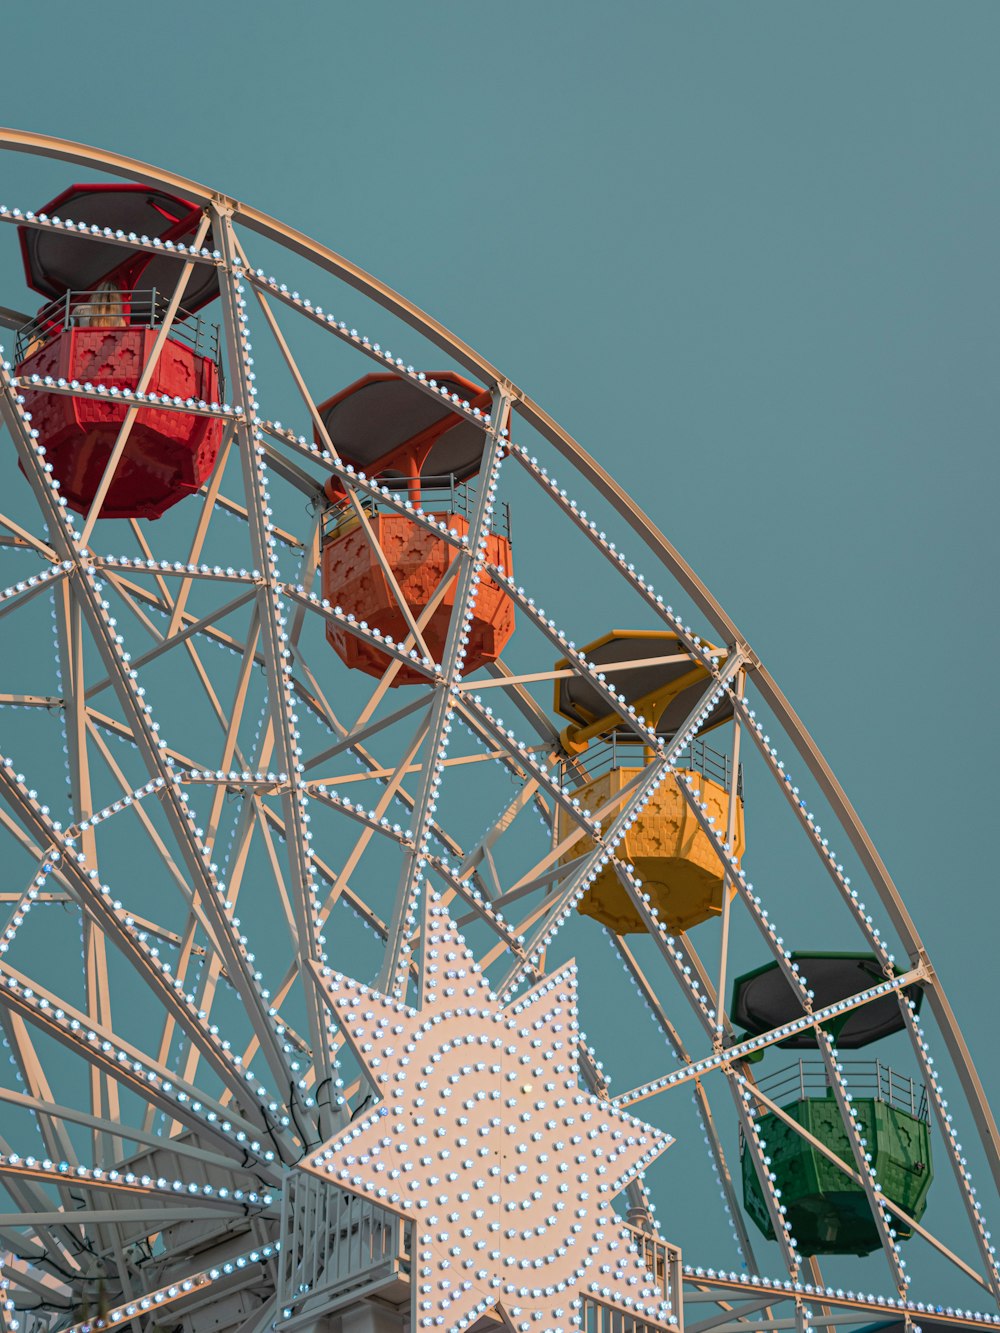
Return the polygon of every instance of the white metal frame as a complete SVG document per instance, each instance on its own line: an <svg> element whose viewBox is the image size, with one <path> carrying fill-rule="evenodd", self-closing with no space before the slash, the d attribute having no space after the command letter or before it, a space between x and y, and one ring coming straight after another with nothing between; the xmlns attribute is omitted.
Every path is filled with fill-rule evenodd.
<svg viewBox="0 0 1000 1333"><path fill-rule="evenodd" d="M402 1000L424 977L419 899L430 876L492 937L481 962L497 968L497 995L508 1001L538 979L563 922L604 865L613 865L658 950L663 975L651 977L621 937L610 941L682 1066L614 1100L621 1106L691 1084L744 1264L768 1300L731 1318L721 1290L739 1277L693 1282L719 1308L704 1328L785 1327L772 1313L791 1291L798 1323L831 1324L842 1302L798 1256L757 1129L762 1106L772 1111L745 1058L788 1035L786 1029L738 1043L724 1004L733 917L752 924L802 1002L798 1027L813 1029L852 1147L842 1171L867 1191L888 1268L891 1297L853 1296L851 1309L922 1312L909 1296L910 1276L856 1122L837 1053L762 901L731 854L734 801L725 831L714 828L690 783L680 787L738 895L724 900L721 956L713 968L702 962L691 939L670 936L617 847L721 697L733 701L733 765L748 742L770 771L886 978L847 1004L895 993L965 1207L981 1273L959 1254L962 1240L916 1229L976 1287L1000 1296L1000 1276L978 1198L907 985L921 984L991 1169L1000 1182L996 1130L973 1059L902 899L846 796L771 676L695 573L608 474L530 398L434 320L332 251L248 206L145 164L45 136L0 129L0 148L53 158L181 193L205 209L203 224L183 262L153 363L197 264L218 269L232 403L165 402L148 392L153 362L134 392L100 491L104 495L143 405L223 420L226 436L190 544L164 558L144 524L130 524L131 554L100 555L99 499L80 523L67 510L25 409L25 391L72 395L88 401L124 401L105 386L24 379L7 361L0 372L0 413L37 504L38 528L0 512L4 550L35 559L35 569L0 592L7 633L43 598L53 598L61 694L0 693L0 704L55 716L65 731L73 822L63 829L5 752L0 759L3 832L36 866L28 886L2 894L14 906L0 950L0 1006L6 1039L26 1090L1 1097L32 1110L47 1157L30 1170L0 1154L0 1175L17 1208L0 1225L24 1238L22 1294L31 1306L53 1271L78 1294L92 1291L98 1273L113 1274L128 1319L151 1278L178 1279L189 1259L182 1250L136 1260L132 1224L163 1228L229 1213L270 1256L278 1240L276 1190L306 1149L345 1124L368 1084L339 1082L342 1035L307 975L327 958L323 931L346 906L384 941L379 985ZM416 331L492 392L491 414L448 400L483 431L485 453L476 502L465 538L344 462L320 419L312 391L277 312L329 337L434 398L442 393L422 372L253 265L254 238L279 245ZM485 546L505 462L550 505L706 674L706 690L677 734L665 743L614 693L531 593L485 560ZM590 681L649 751L642 777L607 810L583 812L555 777L559 734L527 687L552 677L552 653ZM272 487L288 484L318 503L324 478L338 478L409 625L400 645L324 601L317 587L318 521L291 532L273 520ZM432 611L412 617L360 502L368 497L443 539L454 553L435 599L454 583L456 601L441 662L431 660L422 633ZM131 914L122 885L104 882L95 828L134 819L187 905L183 931ZM788 1279L764 1281L737 1202L721 1136L701 1081L710 1074L726 1082L768 1203ZM535 671L514 673L501 661L485 680L463 680L464 636L482 577L501 584L545 651ZM188 663L220 728L215 767L173 748L141 686L145 672L171 652ZM83 1007L9 964L26 917L73 903L83 924ZM353 721L303 643L308 626L329 621L386 653L391 665ZM438 813L443 777L459 765L500 762L519 789L473 846L462 846ZM290 948L286 973L270 994L238 913L253 847L265 851ZM755 713L754 700L775 719L866 873L898 943L880 934ZM130 1144L142 1152L166 1141L180 1160L241 1184L206 1184L184 1209L172 1185L109 1182ZM253 369L252 325L258 315L302 401L302 422L318 443L263 416ZM538 434L644 551L653 579L637 569L516 436L519 424ZM509 885L498 875L494 852L530 809L552 826L564 811L578 827ZM115 1010L126 1001L109 968L109 942L162 1012L162 1025L145 1051L115 1032ZM89 1072L90 1104L71 1109L56 1098L34 1032L81 1059ZM386 845L400 854L395 900L384 918L353 881L370 847ZM222 522L241 523L247 568L215 566L201 559ZM211 1018L222 996L236 996L251 1035L237 1051ZM692 1061L669 1009L679 993L702 1029L707 1054ZM417 702L388 706L388 688L403 661L427 676ZM309 827L316 812L342 820L347 853L339 865ZM263 671L267 703L252 749L246 744L253 672ZM704 633L687 626L657 590L675 587L698 608ZM216 861L226 799L241 803L224 873ZM68 222L0 207L0 224L64 230ZM92 763L116 776L116 799L94 810ZM235 687L208 663L208 645L237 654ZM580 1073L593 1093L607 1094L598 1059L582 1049ZM78 1162L70 1125L90 1127L94 1166ZM556 863L584 833L597 845L560 876ZM333 742L311 754L302 749L306 720L327 729ZM478 752L453 755L450 736L460 726L476 737ZM307 1017L301 1034L281 1014L300 993ZM200 827L189 792L211 789L210 815ZM213 610L188 610L194 587L216 589ZM123 1120L123 1092L142 1098L141 1124ZM156 242L100 234L101 241L155 252ZM379 787L371 806L350 796L352 780ZM239 460L240 495L225 494L229 460ZM110 596L134 617L127 631L115 623ZM629 1203L648 1218L646 1191L634 1184ZM86 1209L74 1208L64 1184L70 1174ZM115 760L109 741L129 744L129 764ZM226 617L250 612L246 630L226 628ZM354 771L327 775L333 760L357 764ZM245 1187L248 1167L263 1184L261 1193ZM724 657L705 647L709 633L724 644ZM810 1315L801 1294L823 1295Z"/></svg>

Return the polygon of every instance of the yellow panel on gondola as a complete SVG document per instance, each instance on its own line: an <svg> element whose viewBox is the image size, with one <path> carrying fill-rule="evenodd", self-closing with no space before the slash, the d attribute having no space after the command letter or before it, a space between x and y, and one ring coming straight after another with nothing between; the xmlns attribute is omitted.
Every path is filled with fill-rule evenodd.
<svg viewBox="0 0 1000 1333"><path fill-rule="evenodd" d="M722 912L723 866L674 779L667 781L658 789L619 844L618 857L632 864L661 919L672 931L686 930ZM578 904L578 911L602 922L617 933L639 933L646 928L612 867L606 867ZM573 793L591 811L600 808L643 770L618 766ZM724 786L693 772L700 798L719 829L726 828L729 795ZM733 844L737 857L744 852L743 802L738 796ZM584 836L561 859L565 864L593 850L595 843ZM560 817L559 838L567 837L575 826L567 814ZM613 810L602 823L608 824L615 815Z"/></svg>
<svg viewBox="0 0 1000 1333"><path fill-rule="evenodd" d="M707 835L702 830L675 778L661 784L619 844L618 858L631 863L664 924L673 931L686 930L721 912L724 868ZM604 674L606 683L664 736L672 735L688 716L709 684L709 671L686 654L677 635L667 631L614 631L581 649L585 657ZM628 743L634 733L617 713L608 713L601 695L592 683L579 675L556 681L556 711L572 723L562 734L563 747L585 772L605 765L581 760L594 740L610 744L610 766L573 790L581 805L593 812L612 802L601 824L606 828L622 805L615 799L641 772L642 745ZM605 868L578 904L578 911L600 921L619 934L644 931L642 919L611 866ZM711 763L701 765L706 771L685 770L723 837L729 820L731 774L726 756L718 755L714 775ZM738 857L744 852L743 801L734 793L732 852ZM594 850L593 840L583 835L559 859L565 865ZM722 699L701 731L716 727L732 717L732 702ZM568 837L577 826L567 813L559 817L559 840ZM726 652L704 645L709 653L723 659Z"/></svg>

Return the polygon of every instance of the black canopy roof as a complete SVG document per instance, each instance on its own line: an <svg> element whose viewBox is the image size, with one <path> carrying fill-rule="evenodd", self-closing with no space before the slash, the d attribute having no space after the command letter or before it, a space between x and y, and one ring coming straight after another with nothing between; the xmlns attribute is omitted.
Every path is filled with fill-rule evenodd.
<svg viewBox="0 0 1000 1333"><path fill-rule="evenodd" d="M802 1006L776 960L734 979L731 1015L734 1023L753 1035L763 1034L802 1016ZM885 980L881 966L873 953L794 952L790 955L815 997L813 1004L816 1009L834 1004L870 988ZM832 1028L843 1022L836 1034L837 1046L856 1050L889 1035L904 1027L896 993L888 993L846 1012L842 1020L833 1019ZM816 1048L815 1029L807 1029L779 1042L781 1046L796 1049ZM920 1004L923 992L918 984L905 989L905 994Z"/></svg>
<svg viewBox="0 0 1000 1333"><path fill-rule="evenodd" d="M68 290L92 290L115 273L127 288L157 289L169 294L177 282L183 257L168 253L142 254L70 229L44 229L23 226L18 229L28 286L48 298L58 298ZM176 196L146 186L96 183L72 185L36 212L136 235L190 243L201 219L200 207ZM197 263L190 277L182 304L185 310L195 311L218 295L218 279L215 267ZM204 243L211 248L211 236Z"/></svg>
<svg viewBox="0 0 1000 1333"><path fill-rule="evenodd" d="M686 676L693 678L669 703L659 718L657 730L660 735L671 737L688 716L707 684L709 674L687 654L677 634L671 631L614 630L580 649L589 661L598 667L608 685L631 705L648 695ZM575 675L557 680L555 691L555 708L560 715L579 726L585 727L608 715L608 706L595 684L585 677ZM733 717L733 703L725 694L701 728L704 733ZM631 735L631 730L623 720L609 725L609 732L616 729ZM557 669L564 669L569 663L564 659L556 664ZM624 669L615 670L617 664L634 664ZM634 666L648 661L649 665Z"/></svg>
<svg viewBox="0 0 1000 1333"><path fill-rule="evenodd" d="M436 426L444 428L419 466L424 477L451 476L463 481L479 471L485 442L484 428L450 410L447 404L394 375L371 375L349 387L321 407L323 422L340 456L366 471L392 452ZM437 385L470 401L482 394L482 390L457 374L434 374Z"/></svg>

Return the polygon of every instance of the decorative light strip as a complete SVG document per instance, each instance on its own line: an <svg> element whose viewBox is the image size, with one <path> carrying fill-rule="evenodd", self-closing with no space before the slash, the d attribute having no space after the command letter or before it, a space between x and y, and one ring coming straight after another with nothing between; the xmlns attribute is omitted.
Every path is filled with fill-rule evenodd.
<svg viewBox="0 0 1000 1333"><path fill-rule="evenodd" d="M860 1119L841 1064L833 1037L824 1029L816 1029L816 1040L825 1066L827 1082L831 1085L849 1141L857 1172L860 1177L882 1245L894 1274L900 1295L904 1294L912 1280L907 1271L907 1263L897 1242L897 1219L885 1203L885 1192L879 1180L873 1154L869 1151L864 1122ZM754 1104L751 1114L755 1122L762 1119L762 1108Z"/></svg>
<svg viewBox="0 0 1000 1333"><path fill-rule="evenodd" d="M359 348L383 363L402 378L410 378L416 387L432 396L436 395L448 402L450 409L466 416L488 431L492 430L491 417L469 403L412 366L406 367L404 362L357 332L315 306L272 278L267 278L262 270L250 271L237 255L233 260L234 269L242 267L243 273L256 289L268 292L298 309L346 341L355 343ZM504 428L493 435L497 442L496 455L488 469L489 475L485 485L482 509L487 523L491 518L495 500L497 467L502 458L508 431ZM418 817L418 853L425 851L428 836L435 836L432 821L428 829L424 828L425 821L422 810ZM309 446L303 437L296 438L288 434L282 438L318 458L325 457L316 446ZM484 558L476 545L471 587L473 591L479 580L478 572ZM462 633L466 633L474 604L474 597L469 597L464 611ZM452 715L454 703L450 691L440 719L448 724ZM440 776L436 768L427 789L437 790ZM447 745L446 732L442 732L438 752L439 760ZM349 485L354 474L353 468L345 467L341 471ZM244 302L240 301L237 306L240 320L245 327ZM464 655L464 650L459 642L457 658L459 668ZM471 542L467 538L459 544L472 551ZM261 429L259 419L255 417L255 428ZM404 502L404 510L410 509L408 502Z"/></svg>
<svg viewBox="0 0 1000 1333"><path fill-rule="evenodd" d="M162 1287L109 1310L106 1316L76 1323L63 1329L60 1333L96 1333L185 1298L254 1264L276 1257L280 1250L280 1240L261 1246L210 1268L205 1269L178 1282Z"/></svg>
<svg viewBox="0 0 1000 1333"><path fill-rule="evenodd" d="M748 728L749 733L782 787L799 820L834 880L869 945L882 961L884 967L892 967L895 961L872 918L830 846L828 838L822 837L822 828L806 804L786 767L748 702L731 691L731 695ZM945 1110L939 1112L939 1121L946 1127L952 1159L966 1200L967 1209L976 1231L977 1243L989 1271L994 1289L1000 1292L1000 1267L961 1148L956 1139L937 1078L933 1073L933 1063L918 1025L914 1005L903 998L903 1018L908 1024L932 1094Z"/></svg>
<svg viewBox="0 0 1000 1333"><path fill-rule="evenodd" d="M757 1051L811 1028L816 1028L838 1015L858 1007L881 996L904 988L926 979L926 968L918 967L903 975L870 988L844 1000L815 1011L769 1032L734 1045L690 1065L683 1069L647 1082L612 1099L614 1105L621 1107L629 1106L665 1090L729 1065Z"/></svg>
<svg viewBox="0 0 1000 1333"><path fill-rule="evenodd" d="M502 586L528 617L565 655L598 692L612 711L629 720L639 735L652 746L662 751L662 739L654 727L649 725L628 702L623 694L617 692L606 682L604 670L600 664L589 662L572 641L566 638L554 623L515 580L494 564L487 567L490 576ZM707 658L709 674L718 680L720 657L713 654ZM692 661L704 666L706 659L704 650L692 655Z"/></svg>
<svg viewBox="0 0 1000 1333"><path fill-rule="evenodd" d="M195 1094L177 1086L172 1075L166 1075L131 1056L88 1024L86 1016L55 1004L5 969L0 968L0 992L6 1005L15 1004L54 1034L58 1033L64 1045L77 1049L89 1063L99 1064L120 1081L131 1083L142 1096L154 1095L168 1102L174 1114L183 1119L194 1116L197 1122L263 1163L271 1164L275 1159L275 1154L214 1110L205 1107Z"/></svg>
<svg viewBox="0 0 1000 1333"><path fill-rule="evenodd" d="M129 388L109 387L103 384L32 374L28 376L14 376L11 382L16 389L29 392L41 392L115 403L127 403L163 410L184 412L189 415L203 416L225 420L239 421L244 418L244 407L196 398L182 398L152 391L141 393Z"/></svg>
<svg viewBox="0 0 1000 1333"><path fill-rule="evenodd" d="M329 600L307 591L303 586L278 582L275 586L276 590L298 603L318 612L325 619L340 626L355 637L363 640L387 654L406 664L424 672L431 680L436 681L442 677L440 667L421 655L415 647L407 651L391 637L351 613L345 613L341 607L333 605Z"/></svg>
<svg viewBox="0 0 1000 1333"><path fill-rule="evenodd" d="M132 558L108 554L103 556L94 557L93 564L97 569L122 570L134 573L152 573L166 577L196 578L253 584L260 583L262 576L259 570L254 569L214 566L202 564L187 564L177 561Z"/></svg>
<svg viewBox="0 0 1000 1333"><path fill-rule="evenodd" d="M579 899L613 856L615 849L660 785L674 773L677 756L688 746L712 712L724 692L726 680L741 666L742 656L738 651L729 656L721 673L718 686L702 699L701 706L665 747L658 744L658 758L647 767L646 774L631 797L599 837L595 850L586 857L582 866L573 873L568 894L563 888L564 900L554 918L542 925L529 948L529 961L537 962ZM501 992L520 985L523 969L519 966L502 985Z"/></svg>
<svg viewBox="0 0 1000 1333"><path fill-rule="evenodd" d="M325 788L312 791L313 798L325 806L340 811L352 819L398 843L403 846L413 847L413 830L391 822L387 816L379 816L376 811L365 807L360 803L339 795L335 788Z"/></svg>
<svg viewBox="0 0 1000 1333"><path fill-rule="evenodd" d="M691 1099L701 1125L704 1143L734 1244L746 1263L751 1266L752 1252L748 1243L749 1238L738 1216L740 1209L717 1130L714 1125L703 1089L697 1084L691 1089ZM691 1062L680 1036L670 1023L661 1002L628 947L608 926L602 926L605 936L615 952L631 985L663 1039L676 1058L687 1064ZM655 1205L649 1202L650 1213L655 1215Z"/></svg>
<svg viewBox="0 0 1000 1333"><path fill-rule="evenodd" d="M248 770L216 770L188 769L178 771L178 779L185 783L215 785L223 785L242 788L251 787L265 791L279 791L287 784L288 775L282 772L255 772Z"/></svg>
<svg viewBox="0 0 1000 1333"><path fill-rule="evenodd" d="M91 622L95 637L103 639L114 664L112 674L117 678L132 717L131 734L148 766L165 779L166 813L191 869L200 883L202 902L213 922L230 977L249 1013L256 1016L255 1028L281 1087L292 1078L288 1063L267 1014L267 995L262 989L262 975L248 957L244 940L227 915L225 886L218 881L216 865L198 833L195 820L149 706L139 688L137 673L124 657L122 637L117 634L92 561L80 548L78 531L66 511L67 502L45 456L38 429L31 426L31 414L25 409L25 398L11 377L11 363L0 359L0 376L5 387L12 435L20 439L36 481L50 507L48 517L66 558L72 557L78 575L77 592L84 613Z"/></svg>
<svg viewBox="0 0 1000 1333"><path fill-rule="evenodd" d="M648 895L641 892L641 882L635 877L632 867L615 861L616 872L645 924L647 931L658 947L675 977L687 993L695 1013L702 1023L709 1040L714 1037L715 1011L710 1006L697 978L692 975L686 956L666 929ZM754 1165L764 1194L769 1216L785 1262L791 1275L797 1278L799 1270L797 1242L793 1234L786 1210L782 1210L774 1172L770 1169L756 1123L731 1079L727 1079L738 1117L754 1156Z"/></svg>
<svg viewBox="0 0 1000 1333"><path fill-rule="evenodd" d="M452 411L486 430L491 427L491 416L472 406L468 400L438 384L434 378L408 364L374 341L313 303L274 278L266 275L262 269L251 270L244 266L244 275L257 290L268 293L306 316L346 343L353 346L426 394L444 401ZM243 262L236 256L234 266Z"/></svg>
<svg viewBox="0 0 1000 1333"><path fill-rule="evenodd" d="M5 955L16 937L16 933L25 920L48 880L52 863L46 863L34 876L29 886L20 897L0 940L0 959Z"/></svg>
<svg viewBox="0 0 1000 1333"><path fill-rule="evenodd" d="M263 421L258 424L261 431L291 447L296 453L322 465L324 469L341 479L345 485L364 492L389 507L402 516L409 518L458 549L468 550L468 538L406 499L351 464L337 461L326 451L300 434L295 434L279 422Z"/></svg>
<svg viewBox="0 0 1000 1333"><path fill-rule="evenodd" d="M178 634L191 632L194 626L199 625L193 632L201 640L235 657L242 658L246 645L242 641L219 628L217 623L201 621L192 613L185 609ZM108 568L106 572L108 581L116 592L129 594L153 615L158 616L162 622L169 624L172 613L170 608L140 582L122 577L122 571ZM151 568L147 571L162 578L167 572ZM255 656L255 661L260 663L264 660L259 652ZM169 749L165 752L170 757L176 758L176 753ZM141 654L139 660L141 666L145 654ZM163 638L160 647L169 642ZM240 606L247 604L241 600ZM235 605L228 610L236 610Z"/></svg>
<svg viewBox="0 0 1000 1333"><path fill-rule="evenodd" d="M882 1202L882 1187L878 1182L871 1154L867 1153L856 1114L832 1040L823 1029L816 1029L818 1046L842 1119L883 1249L901 1295L911 1280L906 1271L906 1262L895 1239L894 1219ZM758 897L753 892L728 843L718 835L706 803L699 801L700 787L694 774L684 775L680 789L719 859L728 866L733 882L805 1012L811 1015L814 996L770 920ZM758 1111L744 1088L739 1095L745 1106L751 1136L760 1149L759 1165L773 1186L777 1186L777 1175L767 1164L766 1145L759 1132Z"/></svg>
<svg viewBox="0 0 1000 1333"><path fill-rule="evenodd" d="M803 1294L810 1295L822 1303L878 1311L886 1309L898 1310L906 1314L920 1314L952 1322L974 1323L989 1326L1000 1326L1000 1314L981 1312L901 1298L887 1297L789 1280L773 1279L684 1263L683 1268L684 1280L700 1284L715 1285L731 1290L757 1290L784 1299L794 1298Z"/></svg>
<svg viewBox="0 0 1000 1333"><path fill-rule="evenodd" d="M178 780L185 783L215 785L277 789L287 782L287 774L270 772L265 774L240 771L182 769L175 772ZM165 784L164 780L157 779L127 793L93 814L87 819L69 826L64 833L65 841L74 842L81 833L134 806L150 795L158 793Z"/></svg>
<svg viewBox="0 0 1000 1333"><path fill-rule="evenodd" d="M546 769L537 764L532 752L519 742L513 732L493 717L492 709L483 703L479 695L465 695L466 701L475 705L483 723L493 735L514 747L541 786L577 821L584 824L594 841L608 848L592 867L589 862L595 860L596 853L590 856L580 883L557 920L549 927L543 947L549 942L579 897L594 879L629 826L666 775L674 769L673 759L669 760L649 791L639 801L635 796L630 803L627 823L623 822L623 811L612 823L612 828L622 827L616 836L602 835L600 826L587 811L583 811L567 786L555 783ZM614 711L626 710L634 721L637 730L646 737L661 759L679 753L676 736L667 747L655 731L647 725L621 697L596 678L599 673L577 650L540 608L497 567L491 565L486 567L492 578L498 576L542 631L567 654L604 695ZM695 654L719 685L707 707L700 710L698 717L685 734L682 747L688 745L723 693L723 683L743 660L738 652L727 658L724 674L720 674L718 658L708 657L701 648ZM536 951L530 961L537 962L541 954Z"/></svg>
<svg viewBox="0 0 1000 1333"><path fill-rule="evenodd" d="M440 665L443 687L437 691L431 707L426 743L426 761L415 804L415 847L401 883L401 892L396 908L401 921L392 927L388 952L390 966L393 971L391 994L405 993L413 939L418 929L417 914L422 872L433 840L437 840L435 817L459 694L456 687L461 679L488 546L487 534L491 531L500 471L504 457L511 398L509 384L495 385L494 418L483 418L487 428L480 466L479 488L468 517L468 551L459 555L452 609Z"/></svg>
<svg viewBox="0 0 1000 1333"><path fill-rule="evenodd" d="M269 706L279 761L288 774L289 788L282 795L289 872L292 878L298 961L326 961L326 941L322 931L321 904L316 885L309 806L291 662L292 650L285 605L286 587L280 578L265 446L261 431L242 259L238 254L230 215L217 205L226 270L222 284L223 314L234 382L242 384L249 417L244 421L241 457L248 511L251 548L265 578L258 592L258 609L269 690ZM334 1033L330 1017L310 988L305 991L314 1075L321 1082L331 1071L330 1051ZM296 1077L300 1065L293 1059L288 1076L303 1093L308 1091L307 1076Z"/></svg>
<svg viewBox="0 0 1000 1333"><path fill-rule="evenodd" d="M73 568L72 563L67 561L55 565L38 573L18 581L0 592L0 604L13 599L26 593L34 593L43 589L46 585L53 586L64 578Z"/></svg>
<svg viewBox="0 0 1000 1333"><path fill-rule="evenodd" d="M490 428L491 418L437 382L347 324L260 269L244 268L244 274L254 287L270 294L303 314L347 343L354 346L418 389L447 402L451 410L486 429ZM504 446L549 492L552 498L599 547L654 610L671 625L699 661L711 670L710 660L702 648L700 637L678 617L651 585L617 549L615 545L577 505L527 450L509 439L509 432L503 431ZM386 490L352 468L333 465L327 454L301 436L295 436L278 422L266 422L261 427L325 461L331 470L350 483L366 482L365 488L382 495ZM241 265L238 256L233 265ZM422 512L416 509L414 518Z"/></svg>
<svg viewBox="0 0 1000 1333"><path fill-rule="evenodd" d="M260 1114L267 1120L264 1108L286 1128L290 1121L257 1078L215 1033L205 1027L195 994L185 991L183 984L172 972L169 964L159 957L159 949L149 944L147 932L135 929L135 922L93 870L89 868L86 854L75 849L77 836L107 816L102 812L78 825L76 837L72 831L63 832L57 821L50 820L47 809L37 805L37 792L27 787L23 774L15 773L11 759L0 756L4 779L11 784L20 802L30 810L41 832L52 840L43 871L46 876L56 865L75 884L77 893L87 901L96 916L104 918L105 924L128 936L132 946L141 956L141 960L170 992L168 996L161 995L168 1007L172 1004L181 1008L177 1015L187 1028L200 1032L215 1056L235 1077L236 1086L262 1099ZM137 790L128 802L122 797L121 807L165 790L166 778L156 778Z"/></svg>
<svg viewBox="0 0 1000 1333"><path fill-rule="evenodd" d="M909 1001L903 1009L904 1019L911 1033L919 1060L924 1070L939 1126L948 1143L966 1202L966 1206L976 1230L976 1240L991 1278L994 1294L1000 1293L1000 1272L990 1230L987 1227L962 1147L958 1139L943 1088L938 1077L914 1003Z"/></svg>
<svg viewBox="0 0 1000 1333"><path fill-rule="evenodd" d="M273 1195L196 1183L188 1183L178 1179L172 1181L163 1176L152 1177L147 1174L138 1175L134 1172L73 1165L66 1161L55 1162L51 1159L0 1153L0 1174L12 1175L64 1184L80 1183L123 1192L172 1196L183 1195L197 1201L230 1205L234 1204L265 1208L276 1202ZM73 1216L67 1213L67 1221Z"/></svg>
<svg viewBox="0 0 1000 1333"><path fill-rule="evenodd" d="M526 770L566 813L581 825L593 840L601 837L601 824L573 796L569 786L559 783L545 766L539 763L532 748L520 741L512 729L508 727L490 704L485 703L480 695L463 693L459 706L490 738L513 751Z"/></svg>
<svg viewBox="0 0 1000 1333"><path fill-rule="evenodd" d="M659 756L665 756L666 750L662 737L641 717L622 695L608 686L599 666L588 661L585 657L525 591L497 566L487 565L488 572L508 593L541 631L578 669L601 695L612 712L627 718L636 731ZM564 805L560 792L569 797L571 803L570 816L579 821L590 813L580 810L568 787L555 785L547 773L536 765L534 773L540 784L547 788L559 804ZM699 639L697 650L691 654L693 659L703 664L714 680L720 681L720 660L717 654L707 655ZM598 824L590 817L587 827L600 831ZM473 696L477 703L481 703L479 696Z"/></svg>
<svg viewBox="0 0 1000 1333"><path fill-rule="evenodd" d="M778 753L746 698L730 691L734 703L754 741L784 791L798 818L855 917L866 940L885 966L892 966L895 961L873 920L838 860L826 837L822 837L822 828L800 794Z"/></svg>
<svg viewBox="0 0 1000 1333"><path fill-rule="evenodd" d="M23 210L0 204L0 221L43 230L72 233L81 237L118 245L131 251L175 254L193 262L219 266L222 256L218 250L190 247L179 241L168 241L142 234L104 227L31 210Z"/></svg>
<svg viewBox="0 0 1000 1333"><path fill-rule="evenodd" d="M561 508L580 530L592 540L656 614L666 621L685 644L691 654L708 670L712 670L711 660L703 648L701 638L673 610L624 556L591 518L570 499L544 466L522 446L512 442L508 447L509 451L542 486L557 505Z"/></svg>
<svg viewBox="0 0 1000 1333"><path fill-rule="evenodd" d="M5 1333L18 1333L20 1323L16 1316L14 1302L10 1294L11 1282L4 1265L0 1261L0 1325Z"/></svg>
<svg viewBox="0 0 1000 1333"><path fill-rule="evenodd" d="M461 879L458 874L458 867L452 866L444 856L436 856L428 851L425 858L428 866L434 869L449 886L480 916L486 919L514 956L527 961L524 946L525 940L493 905L469 880Z"/></svg>

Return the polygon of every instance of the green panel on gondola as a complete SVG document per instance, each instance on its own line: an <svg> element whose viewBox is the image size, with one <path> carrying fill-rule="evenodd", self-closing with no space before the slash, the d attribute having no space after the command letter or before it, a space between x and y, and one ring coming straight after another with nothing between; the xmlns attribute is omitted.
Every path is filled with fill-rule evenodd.
<svg viewBox="0 0 1000 1333"><path fill-rule="evenodd" d="M757 1122L789 1222L800 1254L868 1254L879 1247L880 1242L864 1191L815 1148L771 1113ZM917 1222L923 1215L933 1175L927 1122L877 1099L854 1099L861 1135L867 1142L875 1172L886 1199L899 1205ZM831 1096L805 1099L782 1108L795 1121L853 1168L853 1157L836 1100ZM773 1240L774 1234L751 1154L744 1149L742 1156L744 1207L764 1235ZM908 1238L912 1231L896 1218L892 1225L900 1239Z"/></svg>

